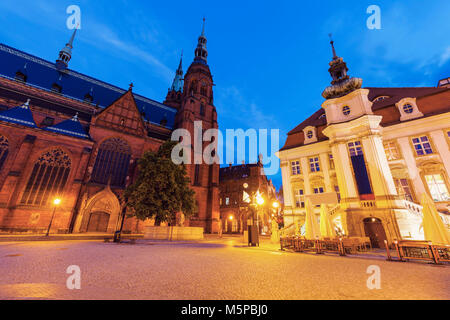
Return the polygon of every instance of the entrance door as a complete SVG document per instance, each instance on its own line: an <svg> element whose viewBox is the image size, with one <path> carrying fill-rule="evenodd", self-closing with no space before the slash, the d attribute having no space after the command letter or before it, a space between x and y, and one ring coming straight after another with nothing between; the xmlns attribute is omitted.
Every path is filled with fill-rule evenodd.
<svg viewBox="0 0 450 320"><path fill-rule="evenodd" d="M370 238L371 243L372 247L377 248L382 248L384 245L384 240L386 240L387 239L384 228L382 224L381 220L374 218L367 218L365 219L364 220L364 227L366 236Z"/></svg>
<svg viewBox="0 0 450 320"><path fill-rule="evenodd" d="M107 230L109 219L109 214L104 212L94 212L92 213L91 213L88 225L87 232L107 232Z"/></svg>

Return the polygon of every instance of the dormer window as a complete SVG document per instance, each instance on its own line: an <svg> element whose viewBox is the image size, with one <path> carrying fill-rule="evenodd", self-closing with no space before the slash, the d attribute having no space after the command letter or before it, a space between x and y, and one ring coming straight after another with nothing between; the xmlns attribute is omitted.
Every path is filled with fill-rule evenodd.
<svg viewBox="0 0 450 320"><path fill-rule="evenodd" d="M93 102L93 98L91 94L87 93L84 97L84 102L91 103Z"/></svg>
<svg viewBox="0 0 450 320"><path fill-rule="evenodd" d="M380 97L376 97L373 101L374 102L376 102L384 100L390 97L388 96L378 96Z"/></svg>
<svg viewBox="0 0 450 320"><path fill-rule="evenodd" d="M342 109L342 113L346 116L350 115L351 111L350 107L348 106L344 106Z"/></svg>
<svg viewBox="0 0 450 320"><path fill-rule="evenodd" d="M21 71L17 71L15 75L15 80L23 82L26 82L27 80L27 76L23 73Z"/></svg>
<svg viewBox="0 0 450 320"><path fill-rule="evenodd" d="M52 86L51 90L54 92L59 93L63 92L62 91L62 87L56 83L55 82Z"/></svg>
<svg viewBox="0 0 450 320"><path fill-rule="evenodd" d="M408 114L412 113L414 111L414 107L413 106L409 104L405 104L404 106L403 104L403 111Z"/></svg>
<svg viewBox="0 0 450 320"><path fill-rule="evenodd" d="M52 126L54 123L54 118L50 117L46 117L42 122L41 125L44 126Z"/></svg>
<svg viewBox="0 0 450 320"><path fill-rule="evenodd" d="M397 108L400 113L400 121L405 121L421 117L423 116L423 113L419 111L416 101L416 98L407 98L409 97L401 99L398 103L397 101L396 106Z"/></svg>
<svg viewBox="0 0 450 320"><path fill-rule="evenodd" d="M308 144L310 143L317 142L318 141L317 136L317 128L313 126L308 126L303 129L304 137L304 144Z"/></svg>

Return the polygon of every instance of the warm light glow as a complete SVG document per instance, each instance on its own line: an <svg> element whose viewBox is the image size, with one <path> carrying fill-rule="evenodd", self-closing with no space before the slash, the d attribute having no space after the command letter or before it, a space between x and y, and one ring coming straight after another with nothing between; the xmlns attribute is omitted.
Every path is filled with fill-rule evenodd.
<svg viewBox="0 0 450 320"><path fill-rule="evenodd" d="M243 186L246 190L248 188L248 184L246 183L244 183Z"/></svg>
<svg viewBox="0 0 450 320"><path fill-rule="evenodd" d="M272 204L274 208L278 208L280 204L276 201L274 202L272 203L274 204Z"/></svg>
<svg viewBox="0 0 450 320"><path fill-rule="evenodd" d="M55 198L53 202L54 204L55 205L59 205L61 203L61 199L57 198L56 199Z"/></svg>
<svg viewBox="0 0 450 320"><path fill-rule="evenodd" d="M229 220L231 221L235 218L233 216L229 216Z"/></svg>
<svg viewBox="0 0 450 320"><path fill-rule="evenodd" d="M264 204L264 200L261 195L258 194L256 198L256 201L258 205L262 205Z"/></svg>

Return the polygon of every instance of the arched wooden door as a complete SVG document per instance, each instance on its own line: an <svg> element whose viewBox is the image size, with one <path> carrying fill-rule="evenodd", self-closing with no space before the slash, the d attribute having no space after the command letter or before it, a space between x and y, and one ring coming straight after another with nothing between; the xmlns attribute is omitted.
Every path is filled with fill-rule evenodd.
<svg viewBox="0 0 450 320"><path fill-rule="evenodd" d="M376 218L368 218L364 219L364 228L366 236L370 238L371 243L372 247L377 248L382 248L384 245L384 240L386 240L387 239L385 231L383 226L381 220L380 220Z"/></svg>
<svg viewBox="0 0 450 320"><path fill-rule="evenodd" d="M110 217L109 213L103 212L91 212L88 224L87 232L107 232L108 225Z"/></svg>

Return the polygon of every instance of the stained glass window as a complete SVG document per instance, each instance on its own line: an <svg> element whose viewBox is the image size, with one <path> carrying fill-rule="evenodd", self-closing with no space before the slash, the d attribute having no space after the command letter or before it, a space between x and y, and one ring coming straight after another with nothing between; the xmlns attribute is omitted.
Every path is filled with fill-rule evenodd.
<svg viewBox="0 0 450 320"><path fill-rule="evenodd" d="M118 138L110 138L102 143L99 148L91 179L94 182L103 184L107 184L110 178L110 185L124 187L125 185L131 158L131 148L126 142Z"/></svg>
<svg viewBox="0 0 450 320"><path fill-rule="evenodd" d="M53 198L62 194L67 181L71 166L71 161L68 155L63 150L56 148L46 152L40 156L34 166L25 188L24 192L21 199L21 204L44 206L51 202Z"/></svg>

